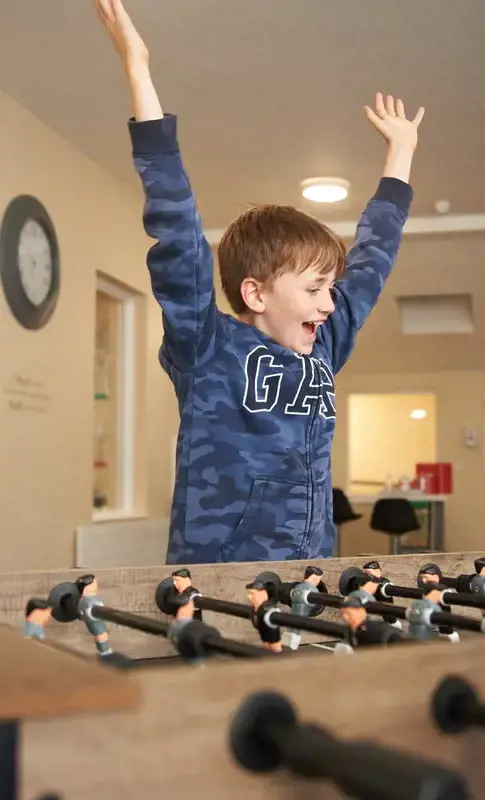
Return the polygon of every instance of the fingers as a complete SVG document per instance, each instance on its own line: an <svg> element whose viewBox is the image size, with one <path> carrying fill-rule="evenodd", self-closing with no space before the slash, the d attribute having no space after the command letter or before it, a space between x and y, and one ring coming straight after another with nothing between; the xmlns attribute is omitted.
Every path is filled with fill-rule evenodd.
<svg viewBox="0 0 485 800"><path fill-rule="evenodd" d="M399 98L394 101L393 95L387 95L384 103L383 93L377 93L375 103L376 109L374 113L367 105L365 109L368 119L375 124L377 119L384 120L389 117L396 117L400 119L406 120L405 110L403 101ZM425 107L420 107L412 123L419 127L425 113Z"/></svg>
<svg viewBox="0 0 485 800"><path fill-rule="evenodd" d="M420 107L413 121L413 122L416 126L418 128L423 118L425 113L425 109L424 107Z"/></svg>
<svg viewBox="0 0 485 800"><path fill-rule="evenodd" d="M383 120L386 116L386 109L384 104L383 97L382 93L377 93L375 102L376 106L376 112L378 116Z"/></svg>
<svg viewBox="0 0 485 800"><path fill-rule="evenodd" d="M377 114L368 106L364 106L364 110L368 119L376 128L380 129L382 121L382 118Z"/></svg>
<svg viewBox="0 0 485 800"><path fill-rule="evenodd" d="M388 115L393 117L397 116L396 115L394 104L394 99L391 95L387 95L386 100L386 110Z"/></svg>
<svg viewBox="0 0 485 800"><path fill-rule="evenodd" d="M110 0L94 0L94 4L96 12L101 21L105 24L114 20L114 16L113 11Z"/></svg>
<svg viewBox="0 0 485 800"><path fill-rule="evenodd" d="M108 22L113 22L117 19L119 19L122 14L126 12L121 1L122 0L94 0L94 3L96 11L101 20L106 24Z"/></svg>

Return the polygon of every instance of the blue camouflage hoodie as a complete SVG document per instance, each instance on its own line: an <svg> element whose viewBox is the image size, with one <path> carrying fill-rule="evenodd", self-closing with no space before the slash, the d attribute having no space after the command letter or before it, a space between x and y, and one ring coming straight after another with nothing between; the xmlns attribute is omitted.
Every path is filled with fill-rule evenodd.
<svg viewBox="0 0 485 800"><path fill-rule="evenodd" d="M212 251L204 236L194 197L180 155L176 133L176 117L166 114L163 119L145 122L129 121L135 168L141 179L145 196L143 219L145 232L157 242L149 249L147 260L153 293L163 312L164 333L159 353L160 363L172 381L178 399L180 423L176 455L176 471L167 564L177 564L322 558L331 556L334 537L331 482L331 446L336 419L334 377L351 354L357 333L373 308L395 261L412 196L411 186L395 178L383 178L359 221L355 244L349 253L345 275L336 283L334 300L337 310L320 326L311 356L300 355L281 346L258 329L218 310L214 292Z"/></svg>

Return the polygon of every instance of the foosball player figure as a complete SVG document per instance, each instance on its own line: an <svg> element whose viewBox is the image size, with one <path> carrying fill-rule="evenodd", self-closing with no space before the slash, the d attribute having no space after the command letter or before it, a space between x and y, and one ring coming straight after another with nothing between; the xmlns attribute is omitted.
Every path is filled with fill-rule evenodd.
<svg viewBox="0 0 485 800"><path fill-rule="evenodd" d="M97 619L92 616L91 610L93 606L99 606L104 604L98 596L98 584L94 575L90 574L82 576L75 581L80 593L80 599L78 603L78 609L79 617L95 640L97 652L100 657L110 656L113 652L109 643L106 623L102 620Z"/></svg>
<svg viewBox="0 0 485 800"><path fill-rule="evenodd" d="M303 581L295 585L291 591L290 595L291 601L291 613L303 616L308 616L313 606L307 602L307 598L308 594L316 591L318 586L321 582L323 574L323 570L314 566L309 566L305 569Z"/></svg>
<svg viewBox="0 0 485 800"><path fill-rule="evenodd" d="M323 575L323 570L314 566L309 566L305 569L303 581L296 584L290 592L291 612L296 615L304 616L308 616L314 607L308 603L307 598L309 593L316 592ZM297 629L288 632L286 637L289 647L294 650L298 649L301 639L301 634Z"/></svg>
<svg viewBox="0 0 485 800"><path fill-rule="evenodd" d="M192 598L201 593L192 585L191 572L186 568L182 568L172 572L172 579L175 590L181 595L181 599L188 598ZM193 619L202 620L202 613L200 609L195 608L192 602L193 615ZM184 607L184 601L179 605L179 609L176 613L174 617L179 618L180 609Z"/></svg>
<svg viewBox="0 0 485 800"><path fill-rule="evenodd" d="M374 600L385 602L392 605L395 599L392 597L388 598L380 593L380 585L385 581L379 561L375 560L372 560L363 565L363 571L369 575L379 580L379 584L374 595ZM382 617L388 623L399 629L403 629L401 622L393 613Z"/></svg>
<svg viewBox="0 0 485 800"><path fill-rule="evenodd" d="M192 622L196 617L195 615L197 611L195 608L192 596L182 596L182 592L175 600L178 607L177 611L171 622L169 632L169 637L178 651L178 638L184 626ZM203 659L195 659L191 658L189 662L193 665L198 665L203 662Z"/></svg>
<svg viewBox="0 0 485 800"><path fill-rule="evenodd" d="M264 648L279 654L282 650L282 644L280 630L279 626L272 624L269 619L270 613L276 609L275 603L269 601L269 595L265 584L259 581L255 581L246 585L248 603L252 608L251 622L258 631Z"/></svg>
<svg viewBox="0 0 485 800"><path fill-rule="evenodd" d="M479 575L485 576L485 558L482 557L477 559L474 562L474 566L476 574Z"/></svg>
<svg viewBox="0 0 485 800"><path fill-rule="evenodd" d="M434 612L442 612L442 607L440 604L441 595L448 587L433 581L423 583L423 598L413 601L409 608L409 616L407 617L409 624L408 631L411 636L416 639L431 639L438 638L440 634L438 626L430 622L430 615Z"/></svg>
<svg viewBox="0 0 485 800"><path fill-rule="evenodd" d="M423 588L431 583L439 583L441 579L441 572L437 565L429 562L421 567L418 574L418 587ZM438 627L439 634L445 636L453 643L459 643L460 640L459 632L450 625L442 625ZM447 613L450 613L452 609L449 605L440 602L440 610Z"/></svg>
<svg viewBox="0 0 485 800"><path fill-rule="evenodd" d="M474 561L474 566L476 575L480 576L485 579L485 558L481 557ZM485 609L481 609L482 617L485 617Z"/></svg>
<svg viewBox="0 0 485 800"><path fill-rule="evenodd" d="M354 590L351 594L360 596L364 603L376 601L376 593L379 587L380 581L379 579L367 573L365 578L363 575L355 579L355 583L358 587L358 589Z"/></svg>
<svg viewBox="0 0 485 800"><path fill-rule="evenodd" d="M195 593L187 594L181 592L173 597L171 601L176 608L176 610L172 618L174 622L178 620L183 622L197 619L201 621L201 616L197 614L199 610L195 608L194 601Z"/></svg>
<svg viewBox="0 0 485 800"><path fill-rule="evenodd" d="M408 636L382 620L368 620L366 607L368 600L362 596L361 590L357 590L349 594L345 599L340 611L341 617L349 629L349 636L348 643L353 648L374 645L386 645L409 640Z"/></svg>
<svg viewBox="0 0 485 800"><path fill-rule="evenodd" d="M52 610L47 600L39 598L30 598L26 605L25 612L25 619L22 633L25 638L30 638L45 639L45 628L50 621L52 614Z"/></svg>

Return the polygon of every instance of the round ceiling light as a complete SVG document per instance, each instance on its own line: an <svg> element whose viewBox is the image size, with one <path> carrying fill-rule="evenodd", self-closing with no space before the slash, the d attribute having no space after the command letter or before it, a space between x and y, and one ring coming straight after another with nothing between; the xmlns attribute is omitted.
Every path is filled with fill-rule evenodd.
<svg viewBox="0 0 485 800"><path fill-rule="evenodd" d="M350 183L344 179L338 178L326 178L315 178L307 179L301 182L301 187L302 195L307 199L313 202L320 203L333 203L342 201L349 195Z"/></svg>
<svg viewBox="0 0 485 800"><path fill-rule="evenodd" d="M427 414L425 410L423 409L413 409L410 414L411 418L416 420L418 419L422 419L426 418Z"/></svg>

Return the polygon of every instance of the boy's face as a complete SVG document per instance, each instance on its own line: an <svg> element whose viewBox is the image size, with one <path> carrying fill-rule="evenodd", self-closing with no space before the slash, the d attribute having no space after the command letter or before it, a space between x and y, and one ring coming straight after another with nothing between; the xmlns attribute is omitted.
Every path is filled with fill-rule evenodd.
<svg viewBox="0 0 485 800"><path fill-rule="evenodd" d="M301 273L289 272L280 276L267 288L259 288L248 304L253 312L251 315L253 324L281 345L297 353L310 354L315 343L318 326L323 323L335 309L331 291L335 281L335 270L323 276L314 268L309 268Z"/></svg>

